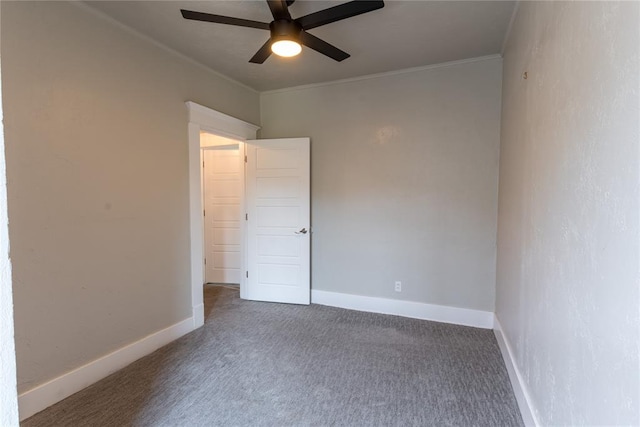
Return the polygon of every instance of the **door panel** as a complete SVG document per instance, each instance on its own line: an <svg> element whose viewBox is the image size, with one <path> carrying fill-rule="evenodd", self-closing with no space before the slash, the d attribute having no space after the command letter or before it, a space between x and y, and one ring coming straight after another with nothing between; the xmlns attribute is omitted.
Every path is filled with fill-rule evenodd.
<svg viewBox="0 0 640 427"><path fill-rule="evenodd" d="M299 197L299 183L297 178L293 177L263 177L257 179L257 186L256 191L257 197L274 198L295 198Z"/></svg>
<svg viewBox="0 0 640 427"><path fill-rule="evenodd" d="M242 184L241 177L242 169L238 147L232 148L203 149L204 171L205 244L205 278L206 282L220 283L239 284L241 279L241 210Z"/></svg>
<svg viewBox="0 0 640 427"><path fill-rule="evenodd" d="M310 140L306 138L261 140L246 141L246 202L248 218L247 223L247 249L246 298L254 300L304 304L310 304Z"/></svg>

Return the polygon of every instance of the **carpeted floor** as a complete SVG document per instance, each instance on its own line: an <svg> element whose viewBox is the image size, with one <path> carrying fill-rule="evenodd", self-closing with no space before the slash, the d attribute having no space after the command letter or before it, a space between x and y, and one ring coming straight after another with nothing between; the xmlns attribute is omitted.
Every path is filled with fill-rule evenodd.
<svg viewBox="0 0 640 427"><path fill-rule="evenodd" d="M23 426L412 426L521 426L522 422L493 331L378 314L365 313L316 305L302 306L241 301L235 288L207 286L205 292L205 326L23 422Z"/></svg>

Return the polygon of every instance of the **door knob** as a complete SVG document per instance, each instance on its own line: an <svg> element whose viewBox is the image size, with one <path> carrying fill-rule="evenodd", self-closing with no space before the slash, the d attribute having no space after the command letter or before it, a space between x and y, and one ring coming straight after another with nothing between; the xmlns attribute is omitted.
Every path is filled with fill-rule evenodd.
<svg viewBox="0 0 640 427"><path fill-rule="evenodd" d="M295 232L295 234L306 234L307 232L306 228L303 228L299 231Z"/></svg>

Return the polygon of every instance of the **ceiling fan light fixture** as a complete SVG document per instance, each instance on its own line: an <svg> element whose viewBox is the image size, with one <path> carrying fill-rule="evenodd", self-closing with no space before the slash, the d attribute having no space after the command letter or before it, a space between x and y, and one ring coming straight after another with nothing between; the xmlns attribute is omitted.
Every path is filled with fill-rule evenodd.
<svg viewBox="0 0 640 427"><path fill-rule="evenodd" d="M282 39L276 41L272 43L271 48L272 52L282 57L292 57L298 55L302 51L301 45L297 42L293 40L286 39Z"/></svg>
<svg viewBox="0 0 640 427"><path fill-rule="evenodd" d="M261 65L273 53L282 57L292 57L300 54L302 44L338 62L342 61L350 57L349 54L307 32L308 30L376 10L384 7L384 0L354 0L335 6L293 19L288 9L295 0L267 0L268 5L274 21L268 23L233 17L181 9L181 14L185 19L266 30L270 30L270 38L263 44L248 62Z"/></svg>

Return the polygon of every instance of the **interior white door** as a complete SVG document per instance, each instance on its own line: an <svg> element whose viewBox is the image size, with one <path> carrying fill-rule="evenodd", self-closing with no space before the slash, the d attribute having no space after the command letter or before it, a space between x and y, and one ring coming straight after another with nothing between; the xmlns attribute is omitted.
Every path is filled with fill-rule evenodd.
<svg viewBox="0 0 640 427"><path fill-rule="evenodd" d="M242 164L238 145L203 149L204 218L205 230L205 281L211 283L239 284L241 279L241 236L240 223L241 219L242 175Z"/></svg>
<svg viewBox="0 0 640 427"><path fill-rule="evenodd" d="M311 236L310 211L310 138L293 138L246 141L246 167L247 251L247 268L245 282L245 299L300 304L310 304L310 240Z"/></svg>

